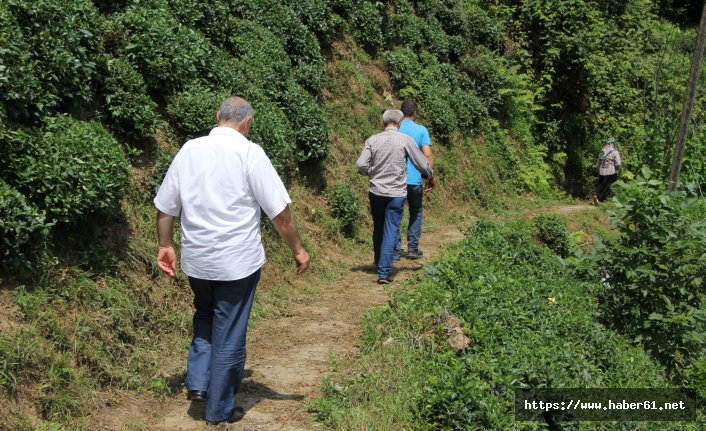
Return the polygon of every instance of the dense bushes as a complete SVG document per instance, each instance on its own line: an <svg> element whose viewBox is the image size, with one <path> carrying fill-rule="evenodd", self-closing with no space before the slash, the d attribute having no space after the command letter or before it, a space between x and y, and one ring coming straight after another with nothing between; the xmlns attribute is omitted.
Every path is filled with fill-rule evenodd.
<svg viewBox="0 0 706 431"><path fill-rule="evenodd" d="M599 323L600 307L593 294L599 289L597 282L583 283L574 278L552 252L532 243L532 226L526 222L503 225L482 222L470 230L465 241L428 269L429 278L416 288L397 292L387 307L368 316L363 326L363 366L359 373L324 386L327 396L315 406L340 428L365 428L381 419L395 423L388 429L545 429L545 424L515 422L514 413L514 388L668 387L662 367L648 357L642 349ZM471 344L458 352L449 347L447 324L454 317ZM606 424L585 422L580 429L639 429L627 423ZM380 413L376 408L387 403L402 404L404 408L390 419L389 412ZM697 430L700 424L677 425L675 429ZM643 427L652 430L663 429L660 423ZM353 418L363 418L362 423Z"/></svg>
<svg viewBox="0 0 706 431"><path fill-rule="evenodd" d="M99 123L79 121L66 116L47 118L46 126L40 132L32 134L18 134L6 144L4 151L8 166L1 172L3 177L27 198L28 202L46 212L48 220L64 223L76 222L93 213L114 210L128 183L128 163L120 145Z"/></svg>
<svg viewBox="0 0 706 431"><path fill-rule="evenodd" d="M702 356L706 348L706 237L706 228L703 221L706 216L706 205L698 194L685 190L667 194L665 184L653 178L651 172L646 167L636 181L618 186L617 206L611 218L621 235L602 244L581 264L590 278L604 280L605 286L601 294L603 317L607 323L630 336L677 373L693 360Z"/></svg>
<svg viewBox="0 0 706 431"><path fill-rule="evenodd" d="M569 232L564 222L556 215L547 214L534 217L534 222L536 233L536 238L543 244L562 257L567 257L570 251Z"/></svg>
<svg viewBox="0 0 706 431"><path fill-rule="evenodd" d="M182 25L169 13L166 3L159 0L153 0L133 4L120 16L119 21L127 31L128 37L127 43L123 48L126 58L139 69L149 89L163 95L184 89L188 85L201 81L211 73L210 60L217 50L201 33Z"/></svg>
<svg viewBox="0 0 706 431"><path fill-rule="evenodd" d="M328 154L328 123L323 110L312 96L296 83L290 81L287 91L281 95L280 106L291 122L296 146L295 155L298 161L305 161L311 159L322 159Z"/></svg>
<svg viewBox="0 0 706 431"><path fill-rule="evenodd" d="M2 244L0 256L0 267L6 270L31 269L46 244L49 229L49 225L45 222L45 214L29 204L22 194L0 179L0 238L2 238Z"/></svg>
<svg viewBox="0 0 706 431"><path fill-rule="evenodd" d="M185 138L192 139L207 134L210 129L216 125L216 114L220 105L230 94L224 91L214 91L199 85L186 87L186 90L175 95L170 99L167 109L175 125Z"/></svg>
<svg viewBox="0 0 706 431"><path fill-rule="evenodd" d="M0 97L7 106L12 116L23 121L52 109L56 109L61 105L73 109L91 100L93 95L92 88L96 65L93 58L98 48L98 33L104 21L90 1L86 0L72 0L60 3L44 0L34 1L9 0L0 5L0 40L3 50L0 61L1 73L7 79L0 79Z"/></svg>
<svg viewBox="0 0 706 431"><path fill-rule="evenodd" d="M157 105L146 93L146 87L141 75L136 71L130 63L122 59L109 59L106 64L107 72L105 77L104 90L105 107L109 121L116 132L130 139L137 141L153 137L158 121L158 116L156 112Z"/></svg>
<svg viewBox="0 0 706 431"><path fill-rule="evenodd" d="M344 184L339 184L333 188L332 203L332 215L340 221L342 230L344 234L350 237L354 237L357 230L358 224L362 211L362 207L359 199L357 195L350 185Z"/></svg>

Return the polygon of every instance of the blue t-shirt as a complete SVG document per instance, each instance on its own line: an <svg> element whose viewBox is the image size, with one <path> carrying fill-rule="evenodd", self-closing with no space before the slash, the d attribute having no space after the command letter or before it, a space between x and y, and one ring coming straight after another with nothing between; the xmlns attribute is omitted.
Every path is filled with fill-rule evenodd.
<svg viewBox="0 0 706 431"><path fill-rule="evenodd" d="M418 124L411 120L403 120L400 127L400 132L401 132L413 138L421 151L422 147L426 145L431 146L430 136L426 127ZM407 185L422 185L423 180L420 172L412 163L408 158L407 165Z"/></svg>

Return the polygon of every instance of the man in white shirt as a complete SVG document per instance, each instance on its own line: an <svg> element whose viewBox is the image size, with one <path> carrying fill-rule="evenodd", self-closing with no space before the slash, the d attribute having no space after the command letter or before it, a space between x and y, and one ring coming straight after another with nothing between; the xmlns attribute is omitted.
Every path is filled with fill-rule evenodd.
<svg viewBox="0 0 706 431"><path fill-rule="evenodd" d="M246 330L255 290L265 258L260 229L260 213L264 211L291 250L299 275L308 269L310 259L300 240L289 205L291 201L283 184L262 148L246 139L254 113L249 103L237 96L224 101L216 115L217 125L207 136L188 141L176 155L154 200L158 210L159 266L170 278L176 271L176 256L172 244L175 217L180 217L182 229L181 267L188 276L194 296L194 336L188 355L186 384L190 400L206 402L206 422L211 425L239 420L245 413L233 404L243 376L246 354Z"/></svg>

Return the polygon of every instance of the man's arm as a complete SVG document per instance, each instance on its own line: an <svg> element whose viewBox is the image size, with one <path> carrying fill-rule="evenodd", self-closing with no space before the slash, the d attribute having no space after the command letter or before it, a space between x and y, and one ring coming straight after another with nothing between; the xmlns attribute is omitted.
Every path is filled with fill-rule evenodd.
<svg viewBox="0 0 706 431"><path fill-rule="evenodd" d="M158 267L170 277L174 276L176 272L176 255L172 245L173 232L174 228L174 217L173 217L158 210L157 215L158 245L159 243L158 260Z"/></svg>
<svg viewBox="0 0 706 431"><path fill-rule="evenodd" d="M277 231L291 250L294 259L297 265L297 274L302 274L308 269L310 262L310 258L308 253L304 248L296 228L293 216L289 206L288 206L271 220Z"/></svg>
<svg viewBox="0 0 706 431"><path fill-rule="evenodd" d="M433 178L433 170L424 154L419 149L414 141L410 138L404 141L407 154L412 163L420 172L424 178Z"/></svg>
<svg viewBox="0 0 706 431"><path fill-rule="evenodd" d="M433 169L433 159L431 147L430 145L423 145L421 148L423 153L425 156L429 164ZM431 192L435 185L436 185L437 179L436 177L432 177L426 181L426 185L424 189L425 192Z"/></svg>
<svg viewBox="0 0 706 431"><path fill-rule="evenodd" d="M366 141L366 143L363 150L359 158L356 162L357 167L361 175L369 175L370 166L372 154L370 147Z"/></svg>

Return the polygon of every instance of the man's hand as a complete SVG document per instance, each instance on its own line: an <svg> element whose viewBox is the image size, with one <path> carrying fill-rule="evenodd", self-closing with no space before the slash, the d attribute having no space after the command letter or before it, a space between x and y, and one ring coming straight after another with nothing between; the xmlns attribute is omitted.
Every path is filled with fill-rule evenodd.
<svg viewBox="0 0 706 431"><path fill-rule="evenodd" d="M170 247L159 247L158 258L157 257L159 267L167 276L172 277L176 274L176 255L173 247L169 246Z"/></svg>
<svg viewBox="0 0 706 431"><path fill-rule="evenodd" d="M437 182L437 177L435 176L431 178L427 180L426 179L424 192L431 192L435 186Z"/></svg>
<svg viewBox="0 0 706 431"><path fill-rule="evenodd" d="M297 275L303 274L309 267L310 261L310 257L307 251L302 247L297 253L293 253L293 257L297 266Z"/></svg>

